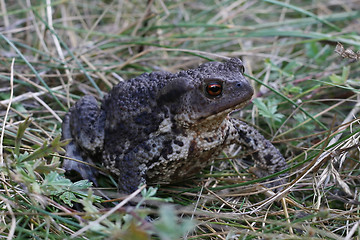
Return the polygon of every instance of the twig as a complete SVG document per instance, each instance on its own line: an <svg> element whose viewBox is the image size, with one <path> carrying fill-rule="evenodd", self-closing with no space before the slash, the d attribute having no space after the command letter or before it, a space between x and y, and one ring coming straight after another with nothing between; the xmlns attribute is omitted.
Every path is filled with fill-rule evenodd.
<svg viewBox="0 0 360 240"><path fill-rule="evenodd" d="M72 84L73 80L72 75L69 70L69 67L66 61L65 62L65 57L61 47L61 45L58 38L57 37L54 33L54 28L53 26L52 15L51 0L46 0L47 8L46 6L47 13L48 25L51 31L50 31L57 51L60 58L63 62L65 67L65 72L68 78L68 86L70 86ZM67 93L67 97L69 95L68 92L68 90L69 88L66 89Z"/></svg>
<svg viewBox="0 0 360 240"><path fill-rule="evenodd" d="M19 95L13 98L11 102L13 103L20 102L25 100L43 95L48 93L48 91L46 90L42 91L36 92L28 92L21 95ZM10 101L10 99L5 99L7 100L0 101L0 105L8 105ZM64 88L62 87L64 86L58 86L50 89L53 91L57 91Z"/></svg>
<svg viewBox="0 0 360 240"><path fill-rule="evenodd" d="M54 110L53 110L41 99L35 95L33 95L34 100L35 99L49 111L57 120L57 121L62 122L62 119L57 115L59 114L56 114Z"/></svg>
<svg viewBox="0 0 360 240"><path fill-rule="evenodd" d="M9 111L10 111L12 99L13 97L13 70L15 59L14 57L12 60L11 66L11 70L10 85L11 86L10 91L10 96L9 101L5 115L2 129L1 133L0 142L0 165L3 165L4 161L3 154L3 141L5 130L6 123Z"/></svg>
<svg viewBox="0 0 360 240"><path fill-rule="evenodd" d="M9 111L11 106L11 102L13 95L13 75L14 71L13 71L15 59L14 57L12 60L11 66L11 70L10 85L11 86L10 91L10 100L5 114L0 140L0 164L2 167L4 162L3 151L3 141L5 130L6 123ZM11 216L12 220L12 222L7 239L12 239L15 231L16 225L16 219L9 203L6 200L6 206ZM5 176L3 172L1 172L1 177L3 180L4 183L5 181ZM8 190L6 186L6 185L3 185L5 190L9 196L9 194Z"/></svg>

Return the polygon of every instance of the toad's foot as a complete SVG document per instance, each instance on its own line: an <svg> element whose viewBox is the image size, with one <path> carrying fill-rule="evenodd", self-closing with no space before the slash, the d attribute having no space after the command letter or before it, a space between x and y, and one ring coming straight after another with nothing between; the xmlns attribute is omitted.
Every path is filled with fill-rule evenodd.
<svg viewBox="0 0 360 240"><path fill-rule="evenodd" d="M256 176L260 178L268 176L286 169L287 165L285 159L276 147L268 140L263 137L257 130L241 121L237 119L230 119L238 135L234 138L234 142L241 145L244 151L250 153L255 163L255 167L251 169ZM278 186L284 184L287 173L283 173L269 180L275 180L265 186L269 187Z"/></svg>

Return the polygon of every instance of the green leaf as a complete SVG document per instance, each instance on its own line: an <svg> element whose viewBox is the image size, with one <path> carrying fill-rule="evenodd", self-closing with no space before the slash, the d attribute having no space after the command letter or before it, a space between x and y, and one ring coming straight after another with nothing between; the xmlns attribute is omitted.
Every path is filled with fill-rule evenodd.
<svg viewBox="0 0 360 240"><path fill-rule="evenodd" d="M342 70L342 74L343 75L339 76L335 74L330 75L329 78L332 83L339 85L345 85L347 82L350 72L350 66L344 66Z"/></svg>
<svg viewBox="0 0 360 240"><path fill-rule="evenodd" d="M60 195L60 199L71 207L73 207L72 201L74 202L78 202L78 200L75 195L74 193L70 192L64 192L64 193Z"/></svg>
<svg viewBox="0 0 360 240"><path fill-rule="evenodd" d="M256 106L257 106L259 110L259 114L265 118L276 122L281 122L281 121L284 116L283 114L279 113L277 113L277 109L279 101L275 99L272 99L268 100L266 104L264 102L261 98L257 98L253 101Z"/></svg>
<svg viewBox="0 0 360 240"><path fill-rule="evenodd" d="M91 187L92 187L92 183L87 180L80 180L76 182L71 185L70 189L72 190L87 189Z"/></svg>
<svg viewBox="0 0 360 240"><path fill-rule="evenodd" d="M93 194L93 193L92 189L90 189L86 192L88 193L84 195L80 201L80 202L84 207L84 211L85 209L86 213L91 214L99 213L99 211L97 207L92 204L99 198L99 197Z"/></svg>
<svg viewBox="0 0 360 240"><path fill-rule="evenodd" d="M348 78L350 73L350 66L344 66L343 69L342 74L342 78L344 81L345 83Z"/></svg>
<svg viewBox="0 0 360 240"><path fill-rule="evenodd" d="M284 87L283 91L284 91L289 94L300 94L302 92L302 88L297 86L295 86L292 84L288 84Z"/></svg>
<svg viewBox="0 0 360 240"><path fill-rule="evenodd" d="M290 73L279 67L274 63L271 60L267 59L265 61L266 65L270 66L272 70L276 71L281 75L291 78L292 78L295 76L291 73Z"/></svg>
<svg viewBox="0 0 360 240"><path fill-rule="evenodd" d="M53 158L50 164L47 164L47 162L41 159L41 160L36 162L39 163L35 166L34 171L35 171L39 173L48 174L53 171L55 171L59 173L64 173L65 171L64 169L60 168L61 163L59 157L53 157Z"/></svg>
<svg viewBox="0 0 360 240"><path fill-rule="evenodd" d="M31 123L32 121L28 116L24 121L20 123L18 128L17 135L15 141L15 148L14 152L16 156L19 156L19 151L21 144L21 140L24 135L26 129Z"/></svg>
<svg viewBox="0 0 360 240"><path fill-rule="evenodd" d="M42 184L42 188L45 193L51 195L56 195L61 193L65 191L65 187L67 189L71 188L70 187L73 183L68 179L62 176L61 176L56 172L51 172L45 176L45 178Z"/></svg>
<svg viewBox="0 0 360 240"><path fill-rule="evenodd" d="M60 199L70 206L72 206L71 202L82 202L77 197L88 197L86 192L82 191L88 189L92 186L92 183L87 180L81 180L73 183L68 179L61 175L57 172L53 171L46 175L44 180L41 186L41 189L44 194L51 195L60 196ZM94 196L91 202L95 201L100 202L101 198L97 196Z"/></svg>
<svg viewBox="0 0 360 240"><path fill-rule="evenodd" d="M195 226L195 222L190 219L182 219L179 223L179 220L175 213L174 207L167 205L160 207L159 212L160 217L159 220L154 223L157 235L163 240L181 239L184 235L185 234L192 230Z"/></svg>
<svg viewBox="0 0 360 240"><path fill-rule="evenodd" d="M305 44L305 50L307 51L305 51L308 58L313 59L315 58L319 51L319 47L317 43L318 42L310 42Z"/></svg>
<svg viewBox="0 0 360 240"><path fill-rule="evenodd" d="M22 160L24 161L28 161L41 158L49 154L54 152L63 151L62 147L66 145L67 145L68 141L60 141L61 137L59 134L49 145L46 140L42 146L35 151L26 158Z"/></svg>
<svg viewBox="0 0 360 240"><path fill-rule="evenodd" d="M333 74L329 76L330 81L335 84L342 85L344 84L343 78L337 75Z"/></svg>
<svg viewBox="0 0 360 240"><path fill-rule="evenodd" d="M173 199L171 197L167 198L161 198L155 197L157 190L157 188L151 187L147 188L149 189L144 188L141 192L143 198L140 200L136 206L136 208L138 208L142 205L144 201L149 200L161 201L166 202L173 202Z"/></svg>
<svg viewBox="0 0 360 240"><path fill-rule="evenodd" d="M141 192L142 196L146 199L150 199L152 197L156 195L157 189L158 188L150 187L148 189L144 188Z"/></svg>

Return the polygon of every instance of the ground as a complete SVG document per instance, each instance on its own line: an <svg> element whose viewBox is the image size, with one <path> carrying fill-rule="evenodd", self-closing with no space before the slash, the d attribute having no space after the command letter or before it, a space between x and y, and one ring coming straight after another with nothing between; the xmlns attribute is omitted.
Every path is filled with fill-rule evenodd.
<svg viewBox="0 0 360 240"><path fill-rule="evenodd" d="M1 236L11 238L63 239L72 236L94 239L110 238L117 239L177 239L184 236L190 239L273 239L360 239L358 181L359 153L357 147L360 129L357 122L360 63L359 14L360 0L338 1L277 1L273 0L255 1L166 1L160 0L138 1L61 1L34 1L1 1L0 26L0 89L2 132L0 141L1 187ZM145 72L164 70L172 72L193 67L210 60L221 60L221 56L242 58L245 63L246 75L252 83L256 92L252 101L244 110L233 115L254 126L277 146L285 157L289 166L287 183L277 195L263 187L251 172L250 163L237 160L246 156L235 148L225 152L202 173L185 182L156 189L143 186L143 195L119 195L110 176L102 176L99 188L90 188L90 182L66 179L61 168L64 142L59 139L62 118L75 101L87 94L99 100L113 85Z"/></svg>

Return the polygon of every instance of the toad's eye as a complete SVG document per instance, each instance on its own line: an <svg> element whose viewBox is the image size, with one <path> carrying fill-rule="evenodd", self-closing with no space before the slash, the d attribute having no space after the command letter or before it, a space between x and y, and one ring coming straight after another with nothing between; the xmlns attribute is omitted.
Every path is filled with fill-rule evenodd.
<svg viewBox="0 0 360 240"><path fill-rule="evenodd" d="M242 64L240 67L240 71L243 75L245 71L245 68Z"/></svg>
<svg viewBox="0 0 360 240"><path fill-rule="evenodd" d="M221 95L222 91L222 84L217 82L211 82L213 83L208 83L206 86L206 91L209 96L214 97Z"/></svg>

